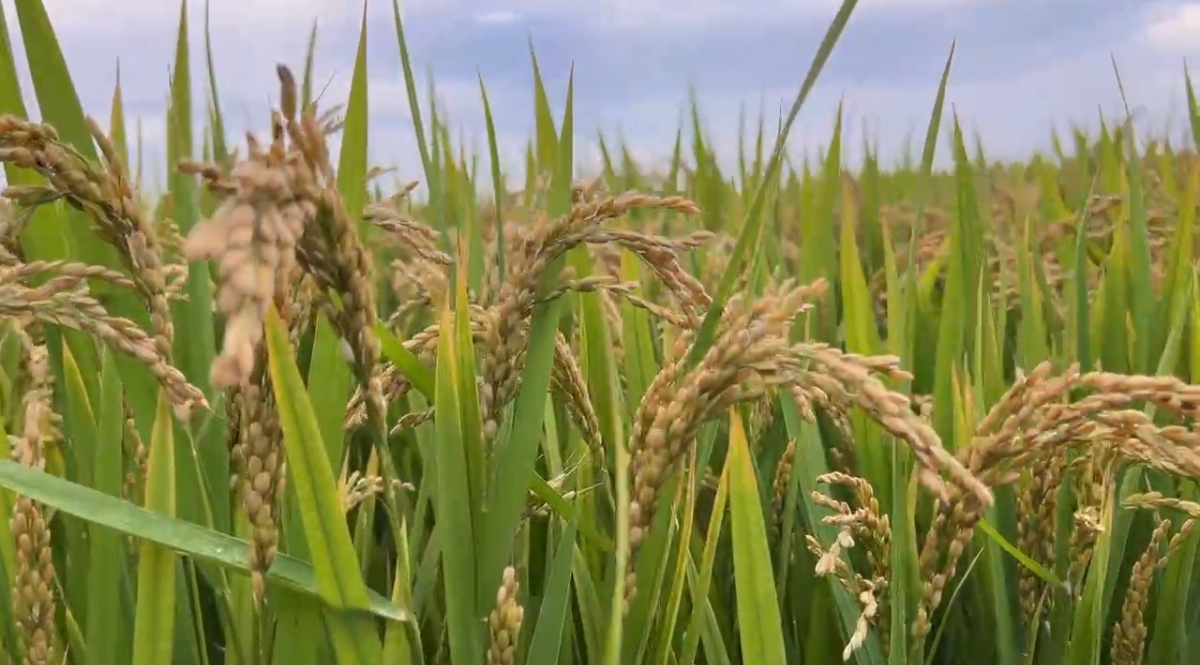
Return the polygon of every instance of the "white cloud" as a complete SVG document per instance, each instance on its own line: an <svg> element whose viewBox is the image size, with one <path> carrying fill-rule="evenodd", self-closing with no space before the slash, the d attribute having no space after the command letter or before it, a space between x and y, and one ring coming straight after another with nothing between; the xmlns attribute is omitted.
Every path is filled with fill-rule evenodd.
<svg viewBox="0 0 1200 665"><path fill-rule="evenodd" d="M724 22L757 22L766 20L831 19L842 4L842 0L753 0L741 3L724 0L578 0L574 2L559 0L525 0L509 3L530 14L554 14L587 15L589 21L630 28L646 28L664 32L714 27ZM917 10L938 9L975 4L982 0L865 0L856 7L855 16L890 10ZM442 0L449 4L474 4L475 0Z"/></svg>
<svg viewBox="0 0 1200 665"><path fill-rule="evenodd" d="M1145 35L1151 43L1161 48L1195 50L1200 41L1200 3L1189 3L1171 7L1163 6L1155 13L1159 17L1150 23L1145 30Z"/></svg>
<svg viewBox="0 0 1200 665"><path fill-rule="evenodd" d="M511 11L493 11L475 15L475 20L480 23L487 24L503 24L512 23L520 19L518 13Z"/></svg>
<svg viewBox="0 0 1200 665"><path fill-rule="evenodd" d="M165 0L43 0L56 32L96 32L102 30L136 31L169 29L177 24L182 2ZM291 26L298 22L309 26L316 17L336 15L356 16L361 12L362 4L354 2L341 2L335 0L210 0L208 6L209 16L213 27L247 27L247 36L259 30L269 30L281 24ZM188 5L189 21L202 22L206 5L202 0L189 0Z"/></svg>

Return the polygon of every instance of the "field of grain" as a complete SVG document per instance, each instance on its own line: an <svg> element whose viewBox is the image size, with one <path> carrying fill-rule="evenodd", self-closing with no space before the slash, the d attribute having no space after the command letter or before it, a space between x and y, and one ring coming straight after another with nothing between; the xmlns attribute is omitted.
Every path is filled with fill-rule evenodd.
<svg viewBox="0 0 1200 665"><path fill-rule="evenodd" d="M994 164L943 109L951 51L918 160L889 170L870 157L853 173L841 164L841 117L828 119L831 136L818 161L786 154L784 140L856 3L848 0L835 17L781 129L762 121L731 172L723 170L693 119L682 127L667 173L646 173L621 145L605 145L603 175L583 182L574 174L572 104L553 114L538 74L525 183L507 182L498 166L479 174L441 119L418 106L400 12L394 18L425 178L406 184L368 162L366 41L361 41L348 99L313 101L312 60L277 66L278 108L255 139L226 136L210 53L205 90L191 89L190 41L208 37L181 21L170 97L167 193L143 191L118 85L108 109L82 109L41 0L15 0L17 17L0 15L0 154L8 184L0 204L0 423L12 451L0 474L0 664L177 665L602 665L778 664L1169 665L1200 662L1200 591L1193 593L1200 513L1200 267L1195 234L1200 165L1195 147L1148 140L1120 117L1095 134L1061 135L1052 153L1018 164ZM937 141L951 141L953 168L932 169ZM15 51L40 64L22 90ZM193 136L192 107L207 98L205 132ZM1200 114L1188 81L1189 116L1200 146ZM22 100L35 98L43 117L30 120ZM21 42L6 40L12 20L22 26ZM489 110L490 163L499 164Z"/></svg>

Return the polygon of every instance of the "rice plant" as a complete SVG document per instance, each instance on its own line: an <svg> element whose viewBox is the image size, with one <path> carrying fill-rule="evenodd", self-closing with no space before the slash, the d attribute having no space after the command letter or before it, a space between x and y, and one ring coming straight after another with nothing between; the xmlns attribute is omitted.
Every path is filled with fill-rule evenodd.
<svg viewBox="0 0 1200 665"><path fill-rule="evenodd" d="M523 184L504 177L484 85L491 172L481 177L440 116L421 115L398 3L392 5L424 180L392 183L369 161L365 22L345 103L315 102L311 64L245 64L276 69L278 107L243 141L226 137L206 30L208 110L202 136L193 136L189 23L182 7L170 94L167 192L145 190L117 85L105 125L81 105L41 0L15 0L23 41L13 44L0 8L0 157L7 181L0 207L0 420L11 451L0 476L0 663L244 665L368 664L976 664L1169 665L1200 660L1200 593L1193 595L1200 511L1200 267L1194 230L1200 186L1199 148L1139 137L1128 118L1055 139L1055 151L1020 164L994 164L943 111L954 51L951 46L920 157L886 169L872 151L855 172L843 165L841 113L819 160L787 155L786 138L856 4L842 3L776 136L762 118L732 172L717 161L694 107L664 173L649 173L624 146L602 143L603 173L584 181L574 170L572 93L557 117L533 62L535 128ZM947 126L954 167L935 172L932 158ZM40 64L23 90L16 50ZM1188 115L1200 129L1200 113L1188 79Z"/></svg>

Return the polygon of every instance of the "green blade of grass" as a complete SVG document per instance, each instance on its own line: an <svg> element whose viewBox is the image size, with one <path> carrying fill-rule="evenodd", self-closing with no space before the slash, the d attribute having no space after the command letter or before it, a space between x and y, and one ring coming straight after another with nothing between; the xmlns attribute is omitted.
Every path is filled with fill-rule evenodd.
<svg viewBox="0 0 1200 665"><path fill-rule="evenodd" d="M384 324L380 323L375 326L375 332L380 341L382 353L396 368L425 398L431 402L435 400L435 379L433 370L423 364L416 355L403 346L399 339Z"/></svg>
<svg viewBox="0 0 1200 665"><path fill-rule="evenodd" d="M839 105L829 147L822 163L818 190L813 215L802 215L800 232L805 241L802 245L802 255L797 277L804 283L811 283L819 279L828 280L831 288L827 293L835 290L839 277L837 243L834 227L828 220L834 220L842 197L842 160L843 108ZM814 299L814 310L808 318L813 337L819 341L830 341L834 339L837 322L836 301L827 294ZM853 327L860 321L866 323L873 318L866 320L859 318L858 312L848 311L843 314L845 324L851 327L847 331L847 343L860 342ZM844 231L854 235L853 224L846 225L844 218L841 225ZM842 266L847 270L851 264L850 257L842 257Z"/></svg>
<svg viewBox="0 0 1200 665"><path fill-rule="evenodd" d="M498 579L510 556L513 532L519 522L527 491L535 480L534 462L544 425L545 396L549 390L553 360L554 342L560 316L566 304L561 298L535 308L529 336L529 348L511 415L512 425L496 461L495 477L505 479L503 483L498 483L487 507L488 521L482 526L485 530L485 555L490 561L485 569L488 579Z"/></svg>
<svg viewBox="0 0 1200 665"><path fill-rule="evenodd" d="M1107 529L1098 534L1091 563L1082 594L1075 611L1066 660L1070 665L1096 665L1100 662L1104 641L1105 625L1107 617L1106 604L1103 597L1114 549ZM1103 525L1113 524L1117 488L1111 485L1105 496L1100 518Z"/></svg>
<svg viewBox="0 0 1200 665"><path fill-rule="evenodd" d="M497 273L502 276L506 275L506 258L504 226L504 202L507 192L502 174L496 130L493 114L481 73L478 76L484 114L487 135L489 159L493 193L495 225L496 251Z"/></svg>
<svg viewBox="0 0 1200 665"><path fill-rule="evenodd" d="M337 185L342 197L349 218L356 221L361 219L367 196L366 177L368 166L369 119L368 102L367 53L367 2L364 0L358 41L349 97L346 107L342 135L342 142L337 171Z"/></svg>
<svg viewBox="0 0 1200 665"><path fill-rule="evenodd" d="M309 362L307 390L317 418L331 468L339 467L345 451L345 428L346 404L353 390L354 378L342 352L341 338L330 322L325 313L317 313L311 355Z"/></svg>
<svg viewBox="0 0 1200 665"><path fill-rule="evenodd" d="M563 629L567 616L571 575L571 562L577 530L574 523L569 523L561 537L547 575L545 590L527 654L527 663L558 663L562 648Z"/></svg>
<svg viewBox="0 0 1200 665"><path fill-rule="evenodd" d="M120 73L120 63L118 59L116 70L116 78L111 105L109 130L116 153L125 164L129 164L129 155L125 116Z"/></svg>
<svg viewBox="0 0 1200 665"><path fill-rule="evenodd" d="M181 370L191 383L201 389L215 408L203 418L203 427L195 430L198 435L194 448L182 427L176 431L177 459L186 460L196 457L197 464L180 464L177 485L180 517L202 524L209 524L224 532L231 531L229 495L225 492L211 490L227 485L230 466L228 446L224 444L225 425L222 401L214 394L210 381L210 369L216 346L211 303L213 298L208 261L188 263L187 301L173 303L172 312L176 333L173 351ZM193 159L192 97L189 30L187 2L183 0L180 4L168 114L167 145L171 210L169 214L183 234L187 234L199 220L197 187L194 176L178 171L178 163Z"/></svg>
<svg viewBox="0 0 1200 665"><path fill-rule="evenodd" d="M940 130L946 90L956 48L956 39L952 44L940 80L938 90L923 144L920 168L922 174L928 176L931 172L936 153L937 140Z"/></svg>
<svg viewBox="0 0 1200 665"><path fill-rule="evenodd" d="M389 624L385 631L382 659L383 665L411 665L415 662L421 663L420 657L421 641L419 632L412 622ZM392 602L406 606L411 606L411 594L412 582L407 545L407 540L402 540L398 547L395 577L393 581ZM414 662L414 650L418 656ZM407 531L402 531L402 536L407 535Z"/></svg>
<svg viewBox="0 0 1200 665"><path fill-rule="evenodd" d="M693 533L695 514L695 503L698 481L695 473L687 475L680 508L684 511L683 519L678 528L679 535L674 558L674 570L666 569L664 576L669 582L663 627L657 638L657 647L654 651L652 663L662 664L666 663L676 642L676 628L687 582L687 567L689 548L691 544L689 536ZM691 468L697 468L694 448Z"/></svg>
<svg viewBox="0 0 1200 665"><path fill-rule="evenodd" d="M732 548L737 597L738 621L742 655L746 663L782 663L786 661L780 614L772 577L765 525L761 510L760 498L745 433L737 409L731 409L729 451Z"/></svg>
<svg viewBox="0 0 1200 665"><path fill-rule="evenodd" d="M517 528L527 492L532 484L535 491L539 490L534 465L545 422L545 401L550 385L556 335L566 304L560 297L552 301L535 306L530 324L527 355L510 417L512 425L497 443L498 452L493 474L504 481L496 484L487 506L488 519L484 526L485 565L482 569L484 580L498 581L513 546L513 532ZM565 159L552 166L552 190L547 209L549 215L562 215L569 212L572 163L569 137L563 136L566 146ZM536 101L539 142L558 142L558 135L544 135L554 124L547 104ZM551 284L561 270L564 260L560 259L549 267L541 286ZM535 97L544 101L545 92L531 47L531 57L534 61ZM570 106L564 112L564 127L569 125ZM586 537L590 532L586 524L578 524Z"/></svg>
<svg viewBox="0 0 1200 665"><path fill-rule="evenodd" d="M545 87L531 37L528 46L534 79L535 154L538 173L532 174L534 176L547 171L553 171L557 162L558 132L554 121Z"/></svg>
<svg viewBox="0 0 1200 665"><path fill-rule="evenodd" d="M1064 587L1064 582L1057 577L1054 572L1037 562L1021 551L1004 537L996 528L985 519L981 519L975 526L993 542L1049 585L1053 587Z"/></svg>
<svg viewBox="0 0 1200 665"><path fill-rule="evenodd" d="M367 605L366 588L353 565L354 557L348 534L345 528L333 474L310 401L291 354L286 332L277 313L268 314L267 324L270 376L277 398L291 476L297 486L302 518L317 574L318 591L324 600L336 608L365 609Z"/></svg>
<svg viewBox="0 0 1200 665"><path fill-rule="evenodd" d="M700 569L693 575L690 549L686 563L689 568L688 584L690 596L692 600L692 613L684 636L680 662L690 663L694 662L704 634L710 633L705 621L706 616L712 612L709 595L716 558L718 543L722 533L727 504L731 489L731 464L724 465L713 502L713 509L710 515L701 556ZM710 635L704 643L712 645L712 639ZM725 662L729 661L728 655L723 653ZM706 656L713 657L713 653L706 653Z"/></svg>
<svg viewBox="0 0 1200 665"><path fill-rule="evenodd" d="M302 109L306 109L314 102L313 85L313 78L319 19L314 19L312 28L311 28L306 49L305 66L302 78L300 94L300 103Z"/></svg>
<svg viewBox="0 0 1200 665"><path fill-rule="evenodd" d="M370 604L368 590L360 575L354 550L345 522L331 464L311 402L294 360L286 330L276 310L271 308L266 323L269 368L276 399L288 462L289 480L294 483L301 518L316 577L316 589L323 600L338 609L366 610ZM379 662L382 650L381 641L371 625L360 618L326 614L326 621L340 663L366 663Z"/></svg>
<svg viewBox="0 0 1200 665"><path fill-rule="evenodd" d="M1136 140L1132 115L1126 102L1126 115L1123 126L1124 131L1126 164L1126 202L1128 214L1124 221L1129 227L1129 243L1130 315L1133 319L1134 339L1133 369L1139 372L1148 372L1152 370L1152 352L1155 297L1153 291L1151 267L1152 260L1147 223L1147 214L1143 183L1143 166ZM1125 93L1114 55L1112 61L1120 93L1124 102Z"/></svg>
<svg viewBox="0 0 1200 665"><path fill-rule="evenodd" d="M248 546L246 542L192 523L166 517L115 497L7 460L0 460L0 486L77 517L127 535L150 541L189 557L248 574ZM274 583L303 594L320 598L316 574L311 566L281 553L266 574L268 584ZM365 612L390 621L408 621L409 616L406 610L392 604L373 591L368 591L369 602Z"/></svg>
<svg viewBox="0 0 1200 665"><path fill-rule="evenodd" d="M394 22L408 103L419 153L431 203L432 223L435 229L442 230L445 224L440 216L440 207L437 203L442 191L439 169L430 152L416 89L416 82L413 73L401 13L399 0L392 0ZM444 249L450 250L448 237L443 235ZM431 122L436 123L436 117L432 117Z"/></svg>
<svg viewBox="0 0 1200 665"><path fill-rule="evenodd" d="M565 521L574 523L581 513L537 473L533 473L528 488L532 493L560 518ZM587 527L579 526L579 533L592 546L603 552L613 551L614 547L612 540L598 531L589 523Z"/></svg>
<svg viewBox="0 0 1200 665"><path fill-rule="evenodd" d="M205 0L205 20L204 33L206 70L208 74L210 117L212 140L212 157L218 164L223 166L228 163L229 151L226 141L224 118L222 112L212 45L212 37L210 21L210 12L211 0Z"/></svg>
<svg viewBox="0 0 1200 665"><path fill-rule="evenodd" d="M758 254L765 219L763 215L769 183L775 179L782 164L784 150L789 132L800 110L811 91L857 4L857 0L843 0L838 11L826 32L798 93L776 139L776 143L761 183L756 190L750 206L745 214L739 234L713 298L713 304L707 311L688 357L688 366L694 366L711 345L725 305L746 263Z"/></svg>
<svg viewBox="0 0 1200 665"><path fill-rule="evenodd" d="M1180 203L1179 220L1171 242L1166 271L1168 278L1164 293L1173 295L1162 299L1158 319L1160 330L1168 330L1179 315L1179 311L1190 307L1192 300L1184 295L1191 287L1191 273L1195 252L1195 237L1196 207L1200 199L1200 164L1193 163L1186 167L1186 171L1183 175L1184 184L1177 199Z"/></svg>
<svg viewBox="0 0 1200 665"><path fill-rule="evenodd" d="M436 379L435 426L437 445L437 483L435 504L442 532L447 541L442 548L447 626L451 660L464 665L479 661L481 652L480 632L476 618L476 581L474 535L469 502L462 495L462 482L468 477L467 458L462 429L460 354L469 351L459 348L455 332L453 313L448 302L442 306L438 344Z"/></svg>
<svg viewBox="0 0 1200 665"><path fill-rule="evenodd" d="M63 360L60 384L64 389L64 428L66 448L51 449L47 454L46 466L53 473L59 465L56 461L61 455L66 458L60 473L69 473L81 483L89 486L93 485L93 468L91 463L95 458L95 447L97 436L97 428L94 403L89 399L79 367L68 347L64 345L62 349ZM76 553L71 566L58 574L65 587L69 600L82 597L89 576L90 558L87 535L83 525L77 521L69 518L63 520L67 549ZM86 606L73 610L86 621Z"/></svg>
<svg viewBox="0 0 1200 665"><path fill-rule="evenodd" d="M121 610L120 589L122 569L125 565L124 544L120 533L107 527L92 525L89 529L91 544L89 578L87 593L86 636L90 663L118 662L126 641L124 614ZM124 434L121 385L111 353L105 352L101 358L101 398L97 421L97 437L93 459L90 463L92 474L92 487L113 497L120 497L124 478L122 460L122 438Z"/></svg>
<svg viewBox="0 0 1200 665"><path fill-rule="evenodd" d="M610 606L609 629L610 640L616 631L615 624L620 623L621 654L619 659L621 663L642 661L650 642L650 636L634 628L663 620L661 605L662 590L670 572L672 538L686 539L687 535L675 525L678 510L686 510L686 506L680 499L676 490L683 480L679 475L667 479L660 491L664 504L655 514L635 558L630 561L637 577L636 596L626 609L627 591L625 569L614 567L611 572L614 603ZM616 534L619 539L627 530L623 528ZM615 648L615 641L607 646ZM623 504L617 504L618 511Z"/></svg>
<svg viewBox="0 0 1200 665"><path fill-rule="evenodd" d="M499 586L499 578L485 578L485 557L474 557L486 543L486 531L484 527L484 503L490 489L487 475L485 446L474 349L474 340L467 281L468 268L466 260L470 253L471 239L466 239L456 265L457 271L454 286L454 345L450 350L457 354L456 377L458 384L456 402L459 408L459 433L465 474L457 476L458 482L451 480L438 486L448 491L457 490L461 493L463 479L467 483L465 499L469 509L468 533L471 539L470 553L474 559L474 569L468 579L474 579L477 586L474 599L477 616L483 616L494 604L491 600L491 591ZM461 471L450 464L446 469L453 472ZM439 460L445 449L439 445ZM448 443L439 439L439 444ZM444 467L439 464L439 472Z"/></svg>
<svg viewBox="0 0 1200 665"><path fill-rule="evenodd" d="M137 578L138 584L132 663L136 665L154 665L173 661L175 632L176 566L176 552L153 541L144 540L141 544ZM146 509L172 518L175 513L175 465L172 416L169 401L164 390L160 395L150 447L146 488Z"/></svg>
<svg viewBox="0 0 1200 665"><path fill-rule="evenodd" d="M919 554L915 529L916 503L915 484L909 485L903 481L909 476L911 465L906 462L909 456L902 453L902 444L894 439L891 444L892 452L892 507L891 518L893 526L891 547L892 593L892 611L889 628L891 637L888 659L889 665L905 665L911 662L922 662L924 655L911 636L910 617L915 617L920 599L920 581Z"/></svg>
<svg viewBox="0 0 1200 665"><path fill-rule="evenodd" d="M352 391L353 381L350 369L343 356L339 339L325 313L318 313L308 370L308 391L321 434L330 468L337 468L342 458L345 440L344 425L347 398ZM289 606L280 607L273 654L279 665L318 662L322 638L320 613ZM300 510L296 488L289 485L285 491L283 514L285 551L306 562L311 560L303 519L297 520ZM249 587L242 589L246 604L253 602ZM258 620L252 615L244 618L249 621ZM310 601L304 601L307 608L312 606Z"/></svg>
<svg viewBox="0 0 1200 665"><path fill-rule="evenodd" d="M926 331L926 326L932 327L937 323L932 317L928 320L921 320L922 309L919 294L917 251L918 243L909 241L903 291L906 296L906 303L896 303L896 309L903 307L904 315L900 324L904 339L898 355L907 359L905 366L914 371L925 364L923 354L936 353L938 346L915 343ZM953 41L941 75L924 140L916 187L917 208L913 236L918 237L925 233L925 210L932 195L930 177L936 152L938 138L942 124L946 91L957 44ZM890 291L889 293L889 322L891 312Z"/></svg>

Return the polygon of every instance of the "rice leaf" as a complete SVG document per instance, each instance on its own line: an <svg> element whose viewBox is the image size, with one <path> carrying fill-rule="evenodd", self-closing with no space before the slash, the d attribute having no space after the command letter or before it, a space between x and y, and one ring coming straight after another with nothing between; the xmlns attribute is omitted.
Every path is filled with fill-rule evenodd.
<svg viewBox="0 0 1200 665"><path fill-rule="evenodd" d="M145 540L141 544L137 575L138 585L132 660L133 665L148 665L173 661L175 629L176 575L176 552L153 541ZM172 416L169 402L164 390L160 396L150 448L146 492L146 509L168 517L174 517L176 500L175 457Z"/></svg>
<svg viewBox="0 0 1200 665"><path fill-rule="evenodd" d="M757 484L744 429L736 409L730 409L730 449L729 450L732 544L742 656L746 662L765 663L782 663L786 661L779 608L771 573L770 557L767 547L766 531Z"/></svg>

